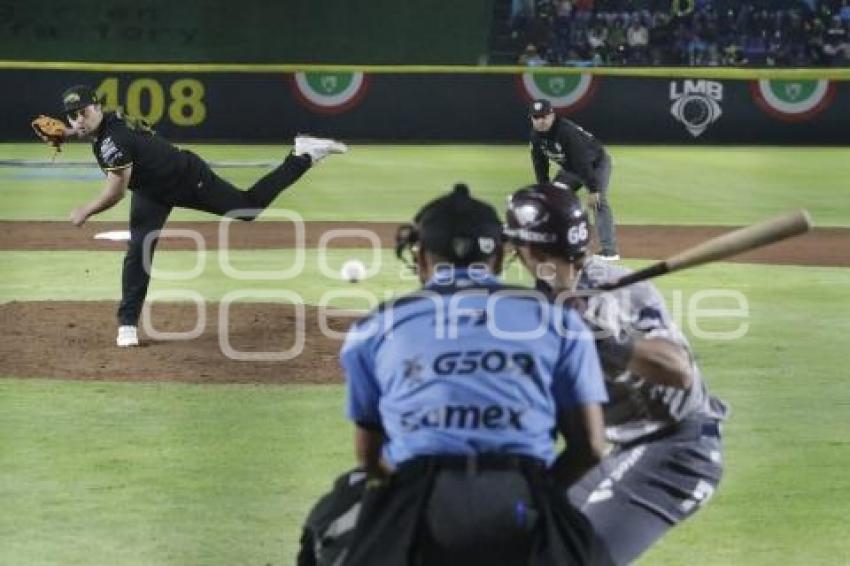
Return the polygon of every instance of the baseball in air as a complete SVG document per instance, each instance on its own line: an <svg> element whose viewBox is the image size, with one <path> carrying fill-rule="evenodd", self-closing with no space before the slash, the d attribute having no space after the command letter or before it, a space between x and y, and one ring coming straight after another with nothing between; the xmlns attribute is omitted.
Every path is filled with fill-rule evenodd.
<svg viewBox="0 0 850 566"><path fill-rule="evenodd" d="M342 279L349 282L355 283L366 277L366 267L362 261L355 259L350 259L343 264L340 270L340 274Z"/></svg>

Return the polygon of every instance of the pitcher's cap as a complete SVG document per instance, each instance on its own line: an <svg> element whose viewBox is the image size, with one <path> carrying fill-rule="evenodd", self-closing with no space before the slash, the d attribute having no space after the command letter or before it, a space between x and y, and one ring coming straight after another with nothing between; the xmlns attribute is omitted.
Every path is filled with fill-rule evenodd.
<svg viewBox="0 0 850 566"><path fill-rule="evenodd" d="M63 109L66 113L78 110L92 104L97 104L99 101L95 92L92 88L86 85L75 85L65 90L62 96Z"/></svg>

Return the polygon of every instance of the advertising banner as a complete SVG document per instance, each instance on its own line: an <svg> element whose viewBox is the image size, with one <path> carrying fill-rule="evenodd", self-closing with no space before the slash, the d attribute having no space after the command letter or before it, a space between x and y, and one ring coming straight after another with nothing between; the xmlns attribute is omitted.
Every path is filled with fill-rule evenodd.
<svg viewBox="0 0 850 566"><path fill-rule="evenodd" d="M5 87L0 93L4 111L0 127L0 140L15 141L31 139L29 121L39 113L61 115L60 96L66 87L80 83L94 86L107 109L117 108L148 121L159 132L173 140L284 143L297 133L331 136L349 140L387 142L469 142L522 143L528 136L527 104L535 98L549 98L558 113L579 122L606 143L663 144L850 144L850 84L834 80L740 80L694 77L680 78L600 76L587 73L526 73L376 72L339 70L290 72L193 71L189 65L186 71L134 72L0 69Z"/></svg>

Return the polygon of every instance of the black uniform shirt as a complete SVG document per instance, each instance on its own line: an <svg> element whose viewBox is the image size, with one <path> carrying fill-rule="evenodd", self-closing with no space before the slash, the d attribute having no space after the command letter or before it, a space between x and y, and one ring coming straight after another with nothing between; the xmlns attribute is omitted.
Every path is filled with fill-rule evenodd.
<svg viewBox="0 0 850 566"><path fill-rule="evenodd" d="M537 183L549 183L549 160L555 162L566 172L577 176L590 191L595 192L597 187L594 169L605 156L605 151L601 143L591 134L575 123L565 118L557 118L548 132L539 132L532 129L531 138L531 152Z"/></svg>
<svg viewBox="0 0 850 566"><path fill-rule="evenodd" d="M120 170L132 166L129 189L162 202L173 204L179 193L187 191L183 187L197 178L203 163L196 155L179 149L166 140L158 136L144 123L131 120L112 112L107 112L104 117L92 146L93 152L101 169L105 172Z"/></svg>

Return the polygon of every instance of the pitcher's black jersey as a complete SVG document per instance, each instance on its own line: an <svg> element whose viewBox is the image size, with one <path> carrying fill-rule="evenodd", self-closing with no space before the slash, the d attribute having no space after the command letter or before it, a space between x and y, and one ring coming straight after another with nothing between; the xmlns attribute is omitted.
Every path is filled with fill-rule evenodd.
<svg viewBox="0 0 850 566"><path fill-rule="evenodd" d="M92 146L93 152L101 169L105 172L120 170L132 166L129 189L138 192L162 202L171 203L175 202L175 194L189 178L196 177L198 172L204 165L201 159L193 153L178 148L163 138L155 134L144 122L132 120L118 113L108 112L104 116Z"/></svg>

